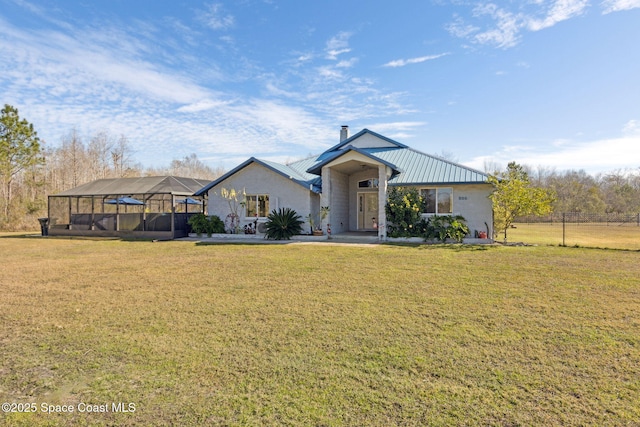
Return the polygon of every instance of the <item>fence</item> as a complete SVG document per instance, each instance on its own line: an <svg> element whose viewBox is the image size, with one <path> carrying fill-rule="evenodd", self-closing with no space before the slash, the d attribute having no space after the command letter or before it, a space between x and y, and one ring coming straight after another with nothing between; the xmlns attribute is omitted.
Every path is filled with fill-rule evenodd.
<svg viewBox="0 0 640 427"><path fill-rule="evenodd" d="M514 223L514 228L509 229L507 234L508 240L528 243L609 248L640 250L640 213L626 214L611 213L607 214L597 214L573 212L560 213L539 217L534 216L518 218Z"/></svg>

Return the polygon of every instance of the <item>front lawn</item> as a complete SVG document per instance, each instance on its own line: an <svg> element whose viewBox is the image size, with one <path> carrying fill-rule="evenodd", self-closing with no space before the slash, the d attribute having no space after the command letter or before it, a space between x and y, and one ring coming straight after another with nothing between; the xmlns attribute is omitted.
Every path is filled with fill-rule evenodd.
<svg viewBox="0 0 640 427"><path fill-rule="evenodd" d="M2 264L0 310L0 402L35 405L35 413L0 413L0 424L17 425L351 425L632 425L640 419L640 255L630 252L550 247L342 245L296 243L280 245L198 245L191 242L126 242L128 241L0 237ZM55 412L71 406L75 412Z"/></svg>

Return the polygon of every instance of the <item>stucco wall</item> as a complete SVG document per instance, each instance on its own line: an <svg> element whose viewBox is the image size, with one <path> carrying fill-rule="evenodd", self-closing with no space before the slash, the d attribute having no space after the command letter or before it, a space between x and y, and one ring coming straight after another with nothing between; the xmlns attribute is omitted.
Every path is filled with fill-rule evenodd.
<svg viewBox="0 0 640 427"><path fill-rule="evenodd" d="M232 189L239 191L244 190L247 195L264 194L269 195L269 211L280 208L288 207L295 210L304 219L313 209L319 205L319 196L295 182L259 164L252 163L217 185L211 188L208 193L208 215L218 215L223 221L231 213L227 201L221 197L221 188ZM242 226L253 221L253 218L245 218L244 210L241 205L238 209ZM303 226L303 232L308 233L310 228L307 222Z"/></svg>
<svg viewBox="0 0 640 427"><path fill-rule="evenodd" d="M491 233L493 225L492 204L489 196L494 188L488 184L475 184L473 185L463 185L453 186L453 213L461 215L465 218L471 233L470 237L474 237L474 231L487 231L487 225L489 229L488 237L492 237Z"/></svg>

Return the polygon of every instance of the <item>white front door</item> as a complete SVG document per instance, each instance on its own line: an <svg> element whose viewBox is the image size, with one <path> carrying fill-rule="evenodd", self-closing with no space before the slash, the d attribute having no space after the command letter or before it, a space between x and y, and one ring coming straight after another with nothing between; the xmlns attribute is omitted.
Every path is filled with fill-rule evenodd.
<svg viewBox="0 0 640 427"><path fill-rule="evenodd" d="M357 193L358 201L358 230L377 230L378 218L378 192L363 192Z"/></svg>

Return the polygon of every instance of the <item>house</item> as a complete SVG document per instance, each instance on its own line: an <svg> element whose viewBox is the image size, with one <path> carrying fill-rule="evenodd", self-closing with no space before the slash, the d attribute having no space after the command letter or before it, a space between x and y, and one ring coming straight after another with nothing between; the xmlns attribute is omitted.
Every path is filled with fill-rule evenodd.
<svg viewBox="0 0 640 427"><path fill-rule="evenodd" d="M171 239L188 235L187 219L190 214L203 212L203 202L192 197L194 192L206 185L208 181L172 176L100 179L48 197L48 234L62 236L134 237L138 238Z"/></svg>
<svg viewBox="0 0 640 427"><path fill-rule="evenodd" d="M367 129L350 136L348 126L343 126L340 133L340 142L318 156L285 165L252 157L194 194L207 198L209 215L216 215L224 220L230 213L228 204L221 194L223 188L246 192L246 202L240 208L241 225L256 221L263 222L271 210L283 207L292 208L305 219L308 214L317 215L321 206L330 206L324 225L330 224L332 234L361 231L374 231L382 241L387 238L385 206L388 192L392 186L414 186L429 200L424 216L460 214L465 218L474 238L476 232L485 232L491 237L492 205L488 197L492 190L485 173L438 157L426 154Z"/></svg>

